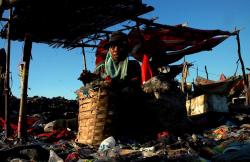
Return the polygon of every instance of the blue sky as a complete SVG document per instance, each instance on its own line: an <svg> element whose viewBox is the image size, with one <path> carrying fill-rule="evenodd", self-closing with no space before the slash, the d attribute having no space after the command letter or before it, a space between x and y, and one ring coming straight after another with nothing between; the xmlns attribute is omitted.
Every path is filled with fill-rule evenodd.
<svg viewBox="0 0 250 162"><path fill-rule="evenodd" d="M242 58L244 59L245 67L250 67L250 14L249 10L250 2L249 0L195 0L177 0L173 1L169 0L142 0L143 3L153 6L155 10L147 14L141 16L141 17L150 18L159 17L155 22L170 25L174 25L187 22L189 27L201 29L216 29L232 31L236 28L241 30L240 34ZM32 52L32 58L30 66L29 85L28 96L40 96L51 97L62 96L68 99L75 99L76 97L75 91L82 86L82 83L77 79L83 69L83 62L81 49L68 50L59 48L52 48L45 44L41 44L33 43ZM194 66L189 71L188 81L192 81L196 76L196 68L198 67L200 76L206 76L204 69L206 64L209 75L209 78L213 80L218 80L221 73L223 73L227 76L231 76L235 73L237 65L236 63L238 59L236 38L234 36L229 38L217 46L211 51L202 52L187 56L185 59L190 62L194 62ZM18 67L22 59L23 42L12 41L11 48L11 80L10 84L12 93L19 98L20 95L20 80L18 74ZM88 69L92 71L94 69L95 55L95 49L86 48L87 64ZM0 47L6 47L8 41L4 40L0 40ZM236 74L241 74L241 67L240 63ZM120 26L111 27L111 30L119 29ZM184 60L181 60L175 64L179 64Z"/></svg>

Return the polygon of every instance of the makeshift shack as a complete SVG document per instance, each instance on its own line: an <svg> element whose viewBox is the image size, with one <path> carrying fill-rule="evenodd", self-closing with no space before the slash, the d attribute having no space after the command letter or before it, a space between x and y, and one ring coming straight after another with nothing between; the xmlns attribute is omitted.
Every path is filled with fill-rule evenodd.
<svg viewBox="0 0 250 162"><path fill-rule="evenodd" d="M6 59L5 94L6 130L6 136L10 136L9 125L9 118L11 107L10 109L9 99L10 93L9 80L10 48L11 39L12 40L24 41L23 67L21 70L23 71L22 88L21 94L19 128L20 131L18 136L21 138L21 132L25 132L25 128L21 127L25 117L27 94L29 63L31 55L32 42L46 43L56 48L60 47L69 48L69 49L78 47L82 48L87 47L95 47L95 44L88 44L87 42L107 35L106 34L110 32L105 30L106 28L124 21L135 18L138 16L153 10L153 7L144 4L140 1L135 0L127 1L102 1L104 2L96 1L77 1L72 2L55 0L57 1L11 1L5 0L0 2L1 16L3 12L9 10L9 18L1 18L1 20L7 22L1 31L1 37L7 39L8 39L8 46L6 50L7 55Z"/></svg>
<svg viewBox="0 0 250 162"><path fill-rule="evenodd" d="M225 106L225 97L219 98L215 94L207 95L202 91L196 96L187 91L186 80L188 69L192 64L185 62L179 65L168 65L181 59L186 55L193 54L206 50L210 50L231 36L236 35L239 45L239 31L204 30L187 27L181 24L174 26L155 23L153 19L137 18L145 13L152 11L153 7L142 4L140 0L110 0L101 2L96 0L89 1L45 0L32 1L26 0L13 1L3 0L0 4L1 16L4 10L9 11L10 18L1 17L1 21L7 22L1 30L1 37L8 40L8 46L6 50L6 62L4 78L4 98L5 120L0 119L0 124L4 125L6 138L2 142L8 146L0 151L0 161L6 161L12 158L20 157L32 161L62 161L91 160L95 159L109 161L115 160L126 161L178 161L203 161L202 156L210 160L233 159L249 159L249 124L243 124L243 120L249 120L248 116L237 115L240 126L236 127L232 124L215 128L209 131L203 132L203 136L197 133L188 134L184 133L188 128L188 118L189 112L185 109L191 106L191 115L203 113L211 107L206 107L206 101L223 101ZM78 116L78 127L77 138L68 132L68 123L62 120L57 120L46 124L46 131L50 131L49 136L37 128L44 123L35 117L29 118L30 124L26 123L27 95L29 65L31 54L32 42L48 44L55 48L63 47L68 49L83 48L83 55L85 61L84 48L91 47L96 47L96 67L102 63L105 58L106 52L102 45L107 41L106 37L112 32L106 30L106 28L128 20L135 21L135 25L119 29L128 32L129 36L131 55L137 60L141 62L142 78L142 84L140 93L126 93L118 94L103 82L90 82L79 89L78 94L79 109ZM20 68L22 72L22 92L20 98L20 108L18 116L18 126L10 125L9 117L12 112L10 101L9 68L11 51L10 46L11 40L24 41L23 63ZM138 135L148 136L157 134L157 142L153 140L143 146L128 142L120 151L111 135L123 135L125 139ZM36 145L16 145L26 137L27 132L37 135L32 140ZM99 157L94 154L93 147L87 148L87 145L76 145L80 144L102 145L102 140L108 143L100 146L100 150L106 153ZM18 136L14 136L15 139L9 139L13 127L17 132ZM244 89L249 91L243 69ZM50 124L58 124L54 129L65 128L61 133L52 128ZM175 79L176 75L183 73L181 83ZM40 100L34 97L38 102L33 106L42 105ZM62 140L58 141L63 136L68 137L66 142ZM200 105L204 106L201 112L197 111L196 106L200 109ZM192 101L186 108L187 99ZM68 138L76 139L77 144ZM85 62L84 72L88 70ZM100 39L99 45L94 42ZM70 151L64 148L73 148ZM242 67L245 68L241 58ZM53 101L51 105L58 104ZM35 130L42 134L36 134ZM41 114L48 117L46 113ZM62 103L59 97L58 102ZM203 88L208 85L198 87ZM59 157L58 152L63 159Z"/></svg>
<svg viewBox="0 0 250 162"><path fill-rule="evenodd" d="M9 18L1 18L1 20L7 22L1 32L2 38L8 39L5 79L5 106L6 136L9 136L9 109L10 111L9 98L10 94L9 79L10 47L11 40L24 41L24 50L23 63L21 67L22 75L22 87L19 117L19 126L18 138L22 138L22 133L26 133L25 124L28 80L29 65L31 54L32 42L46 43L56 48L61 47L71 49L79 47L83 49L83 56L85 60L84 47L101 47L93 42L98 39L105 40L107 36L111 31L105 31L106 28L130 19L137 24L120 30L128 30L131 54L134 58L141 62L142 76L142 83L144 83L144 91L158 100L152 103L153 106L156 102L159 105L167 103L168 107L173 108L177 102L170 103L172 89L178 91L178 93L172 93L173 96L180 97L174 77L181 72L186 76L189 65L187 63L177 66L168 66L168 64L178 61L186 55L192 54L211 49L229 37L235 35L239 36L239 31L232 32L219 30L203 30L187 27L181 24L173 26L154 23L154 20L149 20L137 17L143 14L152 11L154 7L148 6L137 0L100 2L98 1L77 1L71 2L58 0L51 2L47 0L34 2L30 1L9 1L5 0L0 3L1 14L4 10L9 10ZM146 86L148 82L151 87L152 80L156 78L160 80L159 84L166 83L152 91ZM96 61L97 65L102 62L104 57L103 52L97 51L96 56L101 59ZM180 104L181 118L185 116L185 100ZM164 115L159 122L163 123L162 130L167 125L172 125L165 121ZM184 90L185 79L182 80L182 89ZM172 84L174 88L168 88L167 84ZM165 114L171 112L170 108ZM93 96L98 98L98 94ZM87 70L85 61L85 70ZM163 114L158 112L157 115ZM178 110L175 114L179 114ZM46 12L43 11L46 7Z"/></svg>

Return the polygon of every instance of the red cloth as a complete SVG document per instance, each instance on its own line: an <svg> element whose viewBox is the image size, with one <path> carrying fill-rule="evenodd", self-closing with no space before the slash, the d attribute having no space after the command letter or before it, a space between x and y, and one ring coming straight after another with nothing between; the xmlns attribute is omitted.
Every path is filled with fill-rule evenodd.
<svg viewBox="0 0 250 162"><path fill-rule="evenodd" d="M38 138L42 138L45 137L49 139L51 141L57 141L63 138L74 138L70 132L66 129L61 129L63 130L53 130L53 131L48 133L44 133L37 135Z"/></svg>
<svg viewBox="0 0 250 162"><path fill-rule="evenodd" d="M168 131L164 131L157 134L157 139L159 140L163 138L168 138L170 135Z"/></svg>
<svg viewBox="0 0 250 162"><path fill-rule="evenodd" d="M141 74L142 84L144 83L152 77L153 77L152 69L151 68L149 59L150 59L148 55L144 54L143 57L141 68Z"/></svg>
<svg viewBox="0 0 250 162"><path fill-rule="evenodd" d="M96 50L96 58L95 62L96 68L99 64L104 63L106 56L106 55L108 51L108 49L105 49L106 44L107 46L108 40L104 39L106 40L101 40Z"/></svg>
<svg viewBox="0 0 250 162"><path fill-rule="evenodd" d="M15 124L10 123L10 126L11 128L14 132L15 135L17 132L17 125ZM5 120L1 117L0 118L0 128L1 126L4 130L5 128L5 124L6 124Z"/></svg>
<svg viewBox="0 0 250 162"><path fill-rule="evenodd" d="M65 162L70 162L77 161L80 157L78 153L74 152L68 154L66 160L65 158ZM84 159L84 161L85 161L85 160Z"/></svg>

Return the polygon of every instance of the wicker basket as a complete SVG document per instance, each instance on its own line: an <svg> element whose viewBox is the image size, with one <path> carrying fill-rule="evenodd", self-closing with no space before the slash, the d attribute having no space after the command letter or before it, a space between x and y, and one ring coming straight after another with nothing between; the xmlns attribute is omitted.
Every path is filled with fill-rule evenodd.
<svg viewBox="0 0 250 162"><path fill-rule="evenodd" d="M78 132L76 140L76 142L84 144L97 145L99 145L103 140L111 135L112 125L112 121L114 112L112 110L112 106L110 100L111 99L110 94L107 89L98 88L97 90L93 90L93 89L88 90L88 96L87 96L80 92L80 94L78 91L79 102L79 106L78 127Z"/></svg>

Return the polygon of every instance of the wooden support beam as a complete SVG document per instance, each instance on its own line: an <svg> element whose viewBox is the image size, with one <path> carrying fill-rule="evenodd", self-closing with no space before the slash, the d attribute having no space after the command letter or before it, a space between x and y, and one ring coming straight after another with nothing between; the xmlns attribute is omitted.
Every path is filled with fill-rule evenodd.
<svg viewBox="0 0 250 162"><path fill-rule="evenodd" d="M182 92L186 93L186 81L188 74L188 67L187 62L184 62L183 64L182 75L181 84L181 88Z"/></svg>
<svg viewBox="0 0 250 162"><path fill-rule="evenodd" d="M5 115L5 106L4 102L5 104L4 97L4 79L6 71L6 52L4 48L1 48L0 51L0 113L2 116L0 117L4 117Z"/></svg>
<svg viewBox="0 0 250 162"><path fill-rule="evenodd" d="M208 74L207 67L205 66L206 78L209 79L208 76Z"/></svg>
<svg viewBox="0 0 250 162"><path fill-rule="evenodd" d="M199 71L197 70L199 70L197 65L196 72L196 77L200 76L199 75Z"/></svg>
<svg viewBox="0 0 250 162"><path fill-rule="evenodd" d="M7 41L8 39L7 47L6 64L5 82L4 83L5 107L5 127L6 133L5 131L5 136L7 139L10 135L11 134L10 129L10 125L9 116L10 118L9 110L11 109L10 106L10 90L9 81L10 79L9 75L10 71L10 54L11 40L10 38L11 32L10 32L12 20L12 6L9 11L9 21L8 26Z"/></svg>
<svg viewBox="0 0 250 162"><path fill-rule="evenodd" d="M250 74L247 75L248 84L247 82L248 86L246 93L246 105L249 106L250 106L250 85L249 87L250 83Z"/></svg>
<svg viewBox="0 0 250 162"><path fill-rule="evenodd" d="M83 46L82 48L82 52L83 58L84 70L87 71L86 57L85 50Z"/></svg>
<svg viewBox="0 0 250 162"><path fill-rule="evenodd" d="M236 37L238 48L238 54L242 69L242 71L244 82L244 87L246 99L246 103L244 104L249 105L249 96L248 92L249 94L249 89L248 89L249 87L247 78L245 73L245 69L243 60L241 56L241 50L240 41L239 32L237 32Z"/></svg>
<svg viewBox="0 0 250 162"><path fill-rule="evenodd" d="M23 54L23 64L21 68L21 84L22 82L21 88L20 107L19 111L18 124L18 138L21 139L26 137L27 130L26 121L27 97L28 81L29 69L31 53L32 45L31 36L28 34L26 34L25 37L24 47Z"/></svg>

